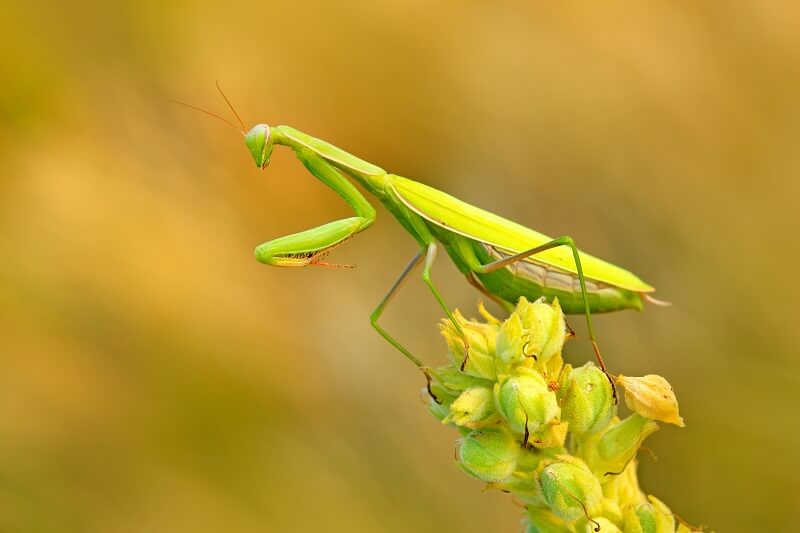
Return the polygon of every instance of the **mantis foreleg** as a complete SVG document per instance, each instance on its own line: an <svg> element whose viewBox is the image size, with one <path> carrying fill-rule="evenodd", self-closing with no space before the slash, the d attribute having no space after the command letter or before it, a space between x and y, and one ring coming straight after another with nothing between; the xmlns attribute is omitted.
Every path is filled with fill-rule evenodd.
<svg viewBox="0 0 800 533"><path fill-rule="evenodd" d="M352 183L345 178L331 164L311 150L301 149L296 151L296 155L311 173L335 191L354 209L356 216L331 222L314 228L266 242L255 249L255 256L261 262L275 266L306 266L310 265L333 266L348 266L331 264L321 261L330 250L356 234L366 229L373 224L376 215L374 209Z"/></svg>

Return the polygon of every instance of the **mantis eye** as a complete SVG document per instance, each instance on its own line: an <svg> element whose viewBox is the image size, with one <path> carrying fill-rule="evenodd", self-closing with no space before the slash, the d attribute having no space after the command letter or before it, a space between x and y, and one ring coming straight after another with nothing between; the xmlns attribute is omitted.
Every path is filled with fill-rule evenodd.
<svg viewBox="0 0 800 533"><path fill-rule="evenodd" d="M268 165L273 145L270 133L270 129L268 125L264 124L258 124L251 129L245 136L245 142L253 157L257 166L263 169Z"/></svg>

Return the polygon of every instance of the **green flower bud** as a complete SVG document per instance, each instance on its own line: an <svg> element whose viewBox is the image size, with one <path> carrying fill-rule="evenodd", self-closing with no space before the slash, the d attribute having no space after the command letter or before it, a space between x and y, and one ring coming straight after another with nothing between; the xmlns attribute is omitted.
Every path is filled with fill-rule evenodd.
<svg viewBox="0 0 800 533"><path fill-rule="evenodd" d="M604 496L608 499L613 499L616 504L616 517L619 518L619 523L623 522L621 509L629 505L640 504L646 502L645 496L639 486L636 471L636 461L631 461L619 475L604 475L607 470L595 474L602 476L601 481L603 485ZM613 518L607 506L603 515Z"/></svg>
<svg viewBox="0 0 800 533"><path fill-rule="evenodd" d="M541 498L539 492L535 472L528 472L526 473L518 471L500 482L487 484L486 488L500 490L514 495L514 497L524 503L541 502Z"/></svg>
<svg viewBox="0 0 800 533"><path fill-rule="evenodd" d="M616 413L616 407L614 403L612 387L604 373L590 362L582 367L572 370L560 386L559 393L561 397L562 420L569 421L569 430L577 434L594 433L605 428Z"/></svg>
<svg viewBox="0 0 800 533"><path fill-rule="evenodd" d="M603 470L602 475L607 472L620 473L635 456L643 440L658 429L658 424L637 414L633 414L624 420L615 424L602 435L596 445L597 458L596 471Z"/></svg>
<svg viewBox="0 0 800 533"><path fill-rule="evenodd" d="M586 533L622 533L622 530L617 527L612 521L604 517L597 517L585 524L583 531ZM626 529L626 533L628 533Z"/></svg>
<svg viewBox="0 0 800 533"><path fill-rule="evenodd" d="M602 515L608 520L616 524L622 524L624 521L623 513L617 501L609 496L607 489L607 485L603 485L603 489L604 495Z"/></svg>
<svg viewBox="0 0 800 533"><path fill-rule="evenodd" d="M477 377L493 380L496 378L495 359L495 350L497 331L495 326L474 321L467 321L457 309L453 315L464 333L463 337L450 319L445 319L440 323L441 331L448 345L450 358L459 369L464 366L464 373ZM469 348L469 355L464 365L465 354L464 336Z"/></svg>
<svg viewBox="0 0 800 533"><path fill-rule="evenodd" d="M648 375L641 377L627 377L620 375L615 382L625 388L625 397L626 405L633 411L647 418L673 424L684 427L684 420L679 416L677 399L672 388L666 379L658 375Z"/></svg>
<svg viewBox="0 0 800 533"><path fill-rule="evenodd" d="M626 533L671 533L675 532L675 520L669 508L659 500L652 496L648 496L649 503L628 506L624 512L625 521L624 528Z"/></svg>
<svg viewBox="0 0 800 533"><path fill-rule="evenodd" d="M510 377L501 384L495 385L495 399L499 413L508 421L509 425L513 431L523 434L527 431L529 434L539 432L545 424L557 417L560 411L555 394L548 387L543 377L538 373L526 368L518 368L518 374Z"/></svg>
<svg viewBox="0 0 800 533"><path fill-rule="evenodd" d="M488 483L497 483L513 474L517 466L522 450L519 444L511 433L502 428L475 430L457 442L457 454L459 466L470 475Z"/></svg>
<svg viewBox="0 0 800 533"><path fill-rule="evenodd" d="M647 498L650 502L652 504L656 520L656 533L671 533L675 531L675 519L673 514L669 507L660 500L654 496L648 494Z"/></svg>
<svg viewBox="0 0 800 533"><path fill-rule="evenodd" d="M479 386L491 387L493 382L473 377L462 373L453 365L437 368L438 369L425 368L424 372L429 379L429 386L422 389L419 394L422 402L428 406L428 410L440 421L450 415L450 406L467 388Z"/></svg>
<svg viewBox="0 0 800 533"><path fill-rule="evenodd" d="M553 300L552 304L547 304L543 298L533 303L528 302L525 298L520 298L516 311L520 315L522 328L527 337L523 346L523 354L529 357L533 356L540 362L545 362L555 355L560 353L566 338L566 325L564 316L557 299Z"/></svg>
<svg viewBox="0 0 800 533"><path fill-rule="evenodd" d="M438 403L431 397L427 387L423 387L420 391L420 400L426 405L429 412L436 418L441 421L450 415L450 409L448 403ZM437 398L441 400L441 396L437 393Z"/></svg>
<svg viewBox="0 0 800 533"><path fill-rule="evenodd" d="M530 434L528 442L537 448L559 448L563 447L566 440L567 433L570 425L556 420L552 421L544 425L543 429L537 432Z"/></svg>
<svg viewBox="0 0 800 533"><path fill-rule="evenodd" d="M538 487L538 470L543 461L552 462L555 456L548 457L544 454L534 452L523 448L517 460L516 468L513 474L499 482L491 483L487 484L486 489L495 489L510 493L524 504L541 504L541 498Z"/></svg>
<svg viewBox="0 0 800 533"><path fill-rule="evenodd" d="M507 370L518 364L523 362L525 358L522 352L522 348L524 343L522 324L519 314L515 312L506 320L500 326L496 342L496 353L499 361Z"/></svg>
<svg viewBox="0 0 800 533"><path fill-rule="evenodd" d="M420 397L425 404L430 400L440 405L448 406L460 395L460 391L449 389L439 382L431 380L430 385L422 390Z"/></svg>
<svg viewBox="0 0 800 533"><path fill-rule="evenodd" d="M486 386L490 387L494 384L494 380L489 380L476 377L461 372L456 365L449 365L428 371L433 379L433 383L438 383L442 386L448 389L449 394L454 394L456 398L462 392L470 387L479 386Z"/></svg>
<svg viewBox="0 0 800 533"><path fill-rule="evenodd" d="M627 507L624 512L624 529L626 533L655 533L655 525L649 504L641 504Z"/></svg>
<svg viewBox="0 0 800 533"><path fill-rule="evenodd" d="M603 495L599 481L583 462L571 456L560 456L561 461L551 463L542 470L539 475L539 485L542 496L550 509L559 517L569 522L575 521L581 518L591 519L598 514L602 507Z"/></svg>
<svg viewBox="0 0 800 533"><path fill-rule="evenodd" d="M560 518L547 509L536 507L529 507L523 521L524 533L562 533L569 530L569 526Z"/></svg>
<svg viewBox="0 0 800 533"><path fill-rule="evenodd" d="M494 406L494 394L492 389L487 387L477 386L468 388L455 400L450 404L450 414L442 420L443 424L455 423L456 425L468 427L473 429L491 424L495 422L497 418Z"/></svg>

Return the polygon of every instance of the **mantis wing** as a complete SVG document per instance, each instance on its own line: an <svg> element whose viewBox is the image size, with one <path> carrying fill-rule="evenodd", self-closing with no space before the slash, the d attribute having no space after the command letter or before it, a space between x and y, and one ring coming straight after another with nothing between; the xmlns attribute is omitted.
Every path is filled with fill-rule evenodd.
<svg viewBox="0 0 800 533"><path fill-rule="evenodd" d="M552 241L552 238L492 213L474 206L436 189L403 177L391 175L391 183L399 199L409 208L430 222L442 228L512 253L521 252ZM580 252L585 277L614 286L636 292L651 292L655 289L630 272L593 256ZM558 247L540 253L526 261L544 263L577 275L577 271L571 251L564 247Z"/></svg>

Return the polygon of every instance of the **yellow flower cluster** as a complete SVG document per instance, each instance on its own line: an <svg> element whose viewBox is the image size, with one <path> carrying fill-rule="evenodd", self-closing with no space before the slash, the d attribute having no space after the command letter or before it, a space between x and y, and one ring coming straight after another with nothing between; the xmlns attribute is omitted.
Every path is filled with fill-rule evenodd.
<svg viewBox="0 0 800 533"><path fill-rule="evenodd" d="M530 302L522 298L509 318L501 322L479 306L483 321L467 320L458 311L455 316L465 336L447 319L441 323L451 363L441 368L425 368L431 383L424 391L429 411L444 424L454 426L462 434L456 444L458 467L491 487L509 492L526 507L523 523L526 533L577 532L671 533L692 531L691 527L679 521L665 504L640 489L636 473L638 451L645 438L658 429L657 421L684 426L670 383L660 376L629 377L619 376L614 382L624 390L625 401L632 414L620 419L610 378L591 362L577 369L563 362L561 350L569 334L558 300L549 305L544 301Z"/></svg>

